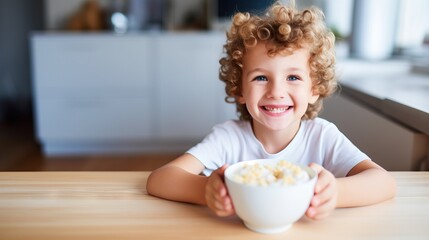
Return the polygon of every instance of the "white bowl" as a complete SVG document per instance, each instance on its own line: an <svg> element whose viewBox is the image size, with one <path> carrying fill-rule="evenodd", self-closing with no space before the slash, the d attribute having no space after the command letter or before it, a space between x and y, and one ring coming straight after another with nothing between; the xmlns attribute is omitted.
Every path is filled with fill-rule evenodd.
<svg viewBox="0 0 429 240"><path fill-rule="evenodd" d="M306 211L314 194L314 189L317 178L316 172L308 166L299 166L309 174L310 180L290 185L273 184L266 186L251 185L234 181L234 176L238 170L242 168L244 164L254 164L258 163L262 165L266 164L274 166L281 160L269 159L256 159L258 160L245 161L234 164L228 167L225 172L225 181L228 191L233 203L236 213L243 221L246 227L254 231L262 233L276 233L285 231L291 227L293 223L300 219Z"/></svg>

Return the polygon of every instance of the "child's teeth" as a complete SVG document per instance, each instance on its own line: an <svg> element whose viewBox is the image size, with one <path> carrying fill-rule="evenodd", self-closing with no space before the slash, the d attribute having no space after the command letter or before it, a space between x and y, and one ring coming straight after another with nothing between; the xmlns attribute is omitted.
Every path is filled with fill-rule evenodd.
<svg viewBox="0 0 429 240"><path fill-rule="evenodd" d="M265 107L267 111L268 110L269 112L276 113L280 113L286 111L286 108L275 108Z"/></svg>

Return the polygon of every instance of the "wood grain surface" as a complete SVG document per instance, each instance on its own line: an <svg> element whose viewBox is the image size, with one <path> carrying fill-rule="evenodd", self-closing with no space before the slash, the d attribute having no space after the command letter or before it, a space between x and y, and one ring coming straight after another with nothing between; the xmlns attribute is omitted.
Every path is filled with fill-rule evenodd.
<svg viewBox="0 0 429 240"><path fill-rule="evenodd" d="M429 239L429 172L391 172L397 181L398 189L396 198L374 205L364 207L337 209L327 219L320 221L313 221L303 218L296 223L286 232L270 235L259 234L248 230L236 216L224 218L214 216L207 207L164 200L148 195L145 188L147 177L150 172L0 172L0 239L41 239L45 240L56 239L209 239Z"/></svg>

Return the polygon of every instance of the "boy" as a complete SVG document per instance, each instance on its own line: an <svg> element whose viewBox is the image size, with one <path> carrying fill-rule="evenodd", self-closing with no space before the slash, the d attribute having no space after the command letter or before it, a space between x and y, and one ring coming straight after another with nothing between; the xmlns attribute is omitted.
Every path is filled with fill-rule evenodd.
<svg viewBox="0 0 429 240"><path fill-rule="evenodd" d="M146 188L150 194L167 199L206 205L219 216L228 216L234 214L234 209L222 176L227 166L235 162L263 158L283 159L299 164L308 164L318 172L318 179L314 195L305 216L313 219L321 219L327 217L336 207L349 207L373 204L393 197L395 193L395 182L388 172L373 162L350 142L332 123L316 117L321 108L322 99L330 95L336 88L334 69L335 62L334 37L325 26L322 12L314 7L299 12L294 6L288 7L275 3L264 16L251 15L247 13L239 13L234 16L231 28L227 35L226 56L221 59L220 77L226 84L227 102L235 102L241 120L232 120L215 126L212 132L200 143L192 148L188 152L153 172L149 177Z"/></svg>

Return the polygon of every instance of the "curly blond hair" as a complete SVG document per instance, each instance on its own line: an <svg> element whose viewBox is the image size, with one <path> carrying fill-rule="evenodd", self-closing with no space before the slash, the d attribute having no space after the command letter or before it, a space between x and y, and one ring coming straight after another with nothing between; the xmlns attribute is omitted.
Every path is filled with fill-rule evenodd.
<svg viewBox="0 0 429 240"><path fill-rule="evenodd" d="M240 104L236 99L241 96L242 86L241 80L242 76L243 57L247 49L254 47L259 42L269 42L271 47L268 50L268 55L273 56L277 54L291 53L293 50L304 47L308 47L310 54L309 60L310 74L313 84L313 90L319 95L319 99L313 104L309 104L308 108L302 119L311 119L315 118L322 107L322 100L333 93L336 89L337 85L335 77L335 53L334 46L335 38L332 32L326 26L324 22L324 14L318 8L312 7L300 11L295 8L294 3L287 7L276 1L267 11L264 16L253 15L246 13L238 13L234 15L231 27L227 34L227 41L223 48L227 55L219 60L221 66L219 72L219 77L226 84L225 89L227 95L225 102L236 104L237 111L241 120L250 120L251 118L245 104Z"/></svg>

